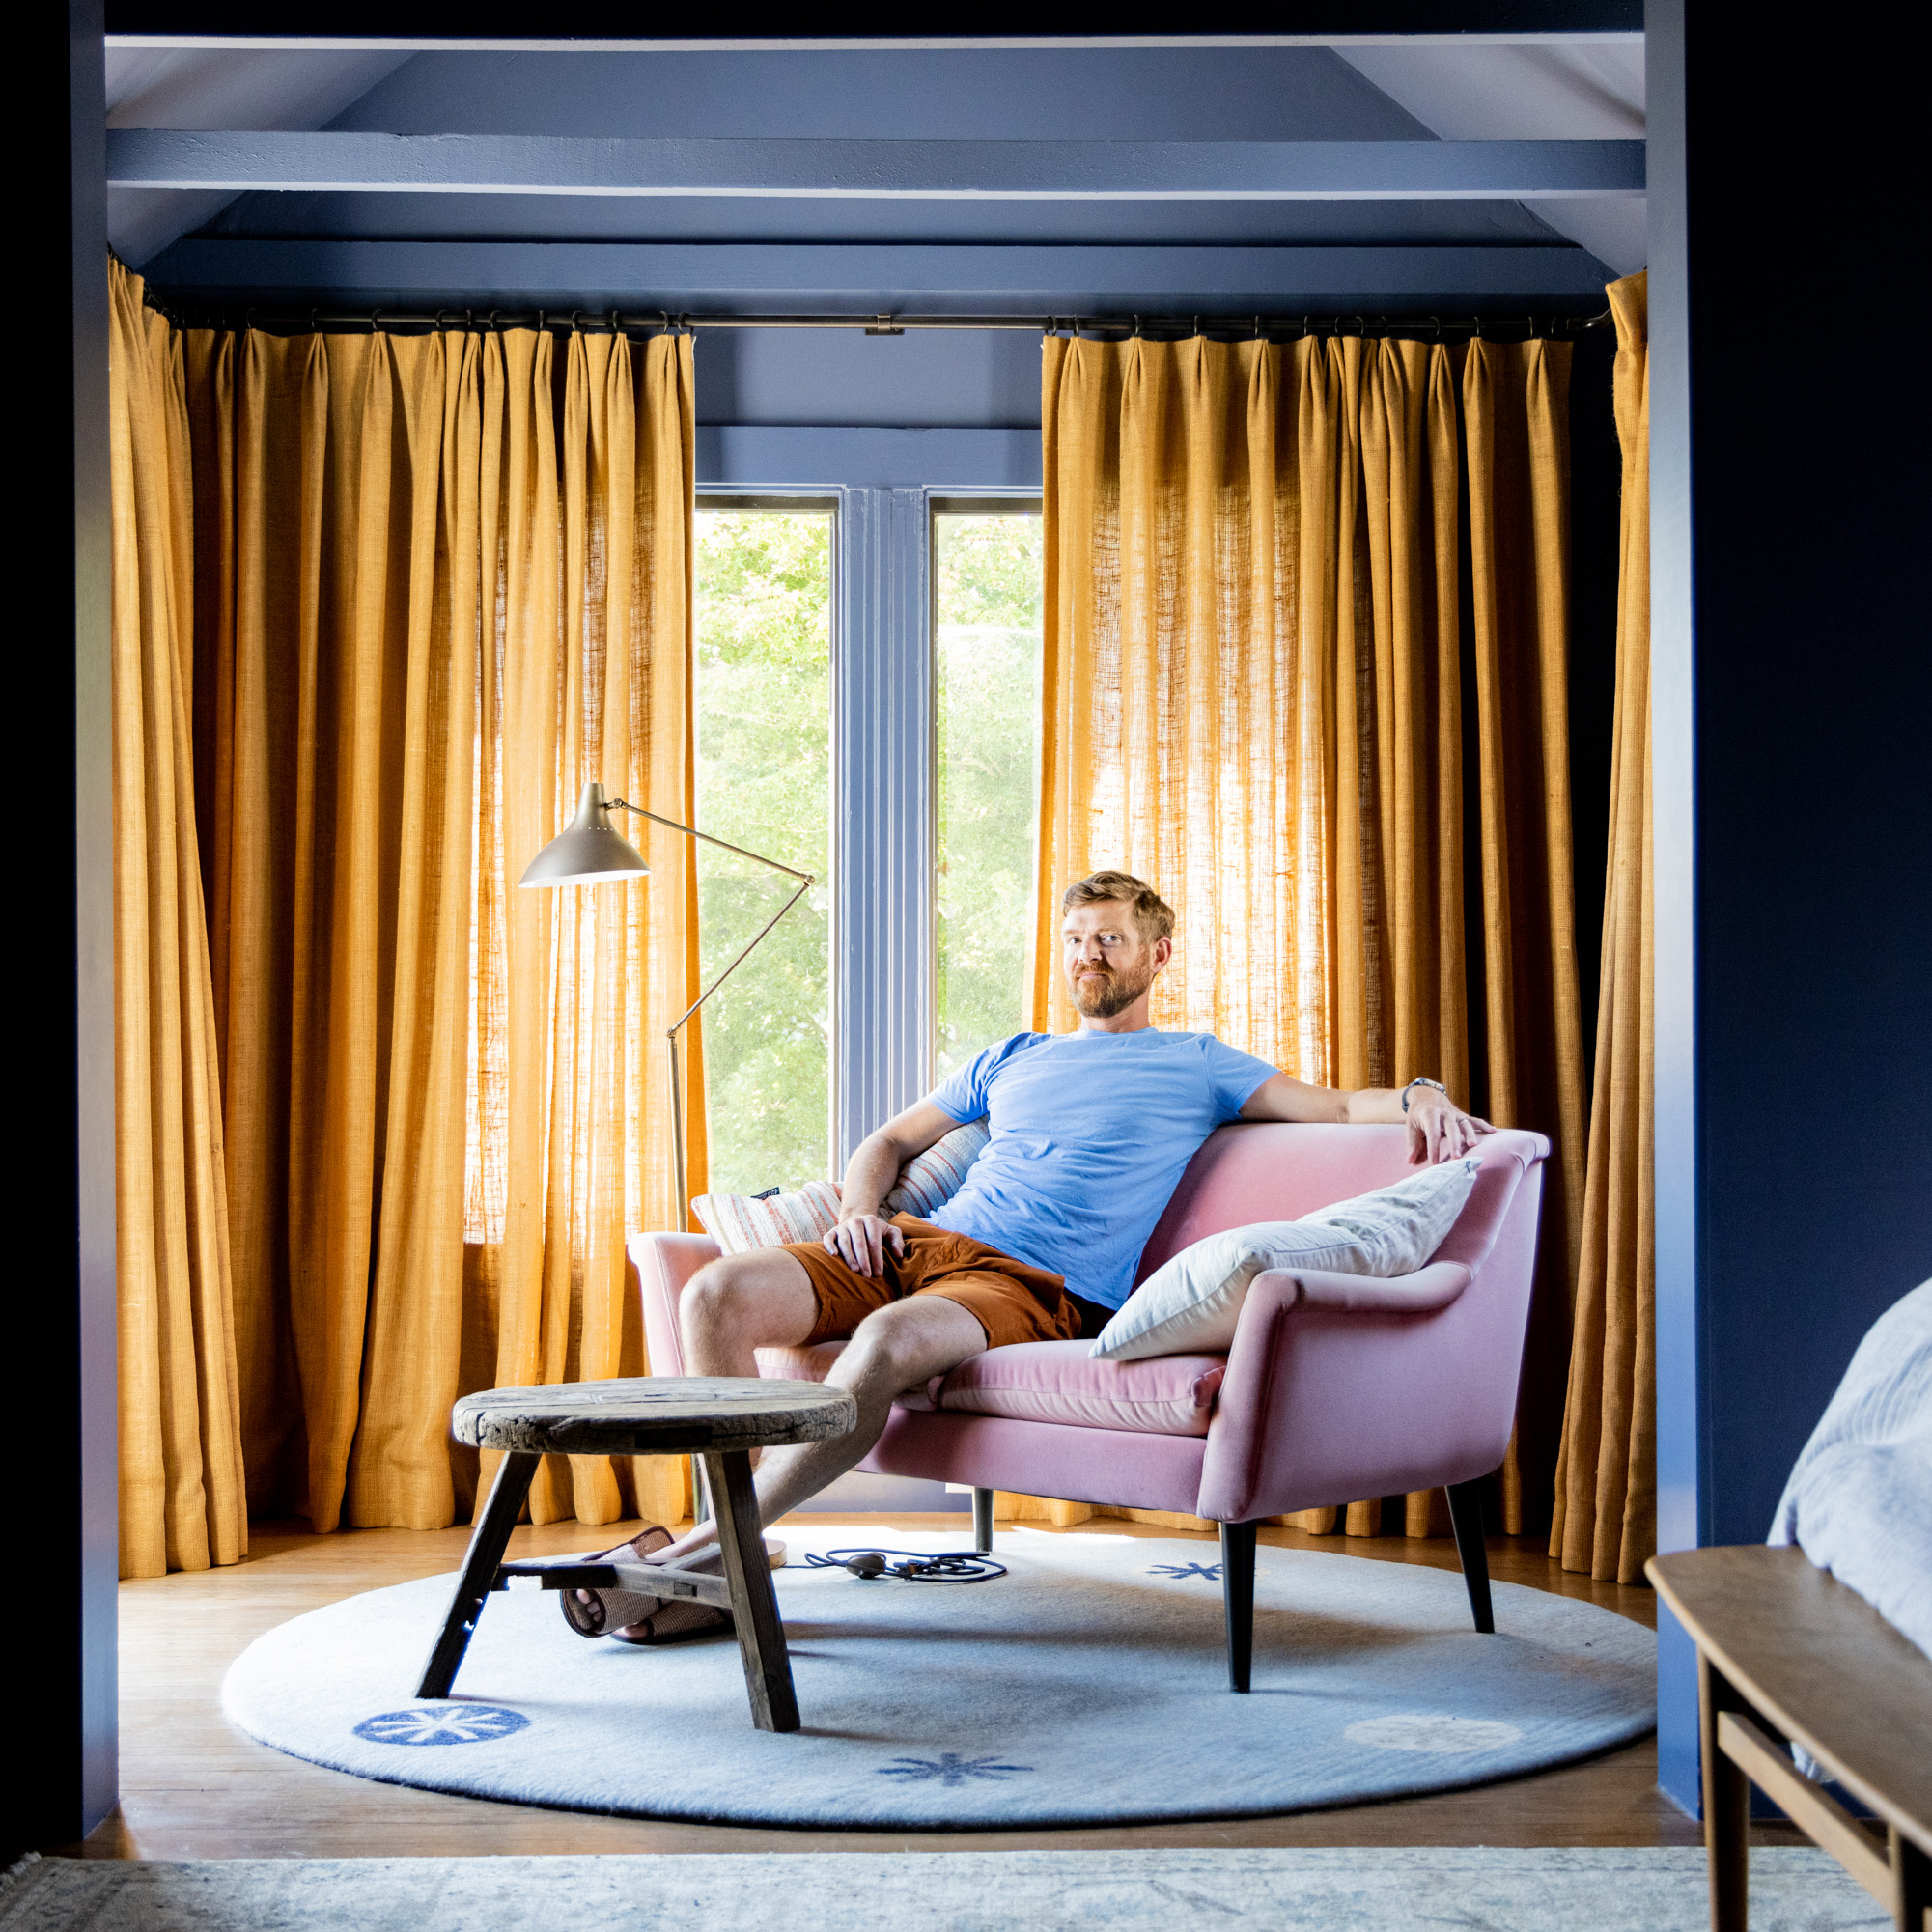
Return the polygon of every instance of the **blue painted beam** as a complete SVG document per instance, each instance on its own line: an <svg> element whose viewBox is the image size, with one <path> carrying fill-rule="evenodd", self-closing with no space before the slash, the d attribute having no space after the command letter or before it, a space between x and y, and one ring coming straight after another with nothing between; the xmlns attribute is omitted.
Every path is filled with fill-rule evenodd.
<svg viewBox="0 0 1932 1932"><path fill-rule="evenodd" d="M636 139L538 135L402 135L357 132L246 132L127 128L108 130L109 184L143 189L787 199L1138 201L1229 200L1296 201L1552 199L1640 195L1644 187L1644 143L1633 140L1412 141L1133 141L743 139Z"/></svg>
<svg viewBox="0 0 1932 1932"><path fill-rule="evenodd" d="M695 472L699 489L746 490L919 490L973 495L1039 492L1043 484L1042 443L1039 430L905 429L700 424L695 433Z"/></svg>
<svg viewBox="0 0 1932 1932"><path fill-rule="evenodd" d="M852 0L835 10L746 0L699 20L653 16L628 0L583 0L535 18L523 0L475 0L456 11L444 0L281 0L268 16L257 0L109 0L105 13L110 41L134 38L147 43L248 45L297 37L335 43L345 40L425 41L434 45L489 41L554 47L566 33L572 42L638 43L640 26L703 27L703 44L881 42L914 44L941 37L963 44L1086 41L1102 45L1167 40L1183 45L1205 39L1349 41L1380 36L1519 43L1643 31L1643 0L1222 0L1208 17L1190 19L1168 35L1150 33L1140 17L1119 23L1143 30L1134 34L1070 35L1065 18L1044 19L1037 5L982 0L957 16L926 10L914 20L888 0Z"/></svg>
<svg viewBox="0 0 1932 1932"><path fill-rule="evenodd" d="M177 298L351 302L357 305L665 309L713 313L1042 315L1142 313L1430 313L1449 304L1493 301L1541 305L1601 300L1606 272L1583 249L1567 246L1377 246L1172 247L716 244L361 240L237 238L182 240L145 267L150 284Z"/></svg>

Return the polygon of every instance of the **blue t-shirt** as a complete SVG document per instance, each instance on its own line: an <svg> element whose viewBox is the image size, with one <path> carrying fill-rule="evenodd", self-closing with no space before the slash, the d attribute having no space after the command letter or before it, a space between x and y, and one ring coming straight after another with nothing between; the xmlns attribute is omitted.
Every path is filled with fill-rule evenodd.
<svg viewBox="0 0 1932 1932"><path fill-rule="evenodd" d="M1117 1308L1128 1297L1140 1253L1190 1160L1212 1130L1231 1119L1276 1069L1208 1035L1145 1029L1128 1033L1019 1034L985 1050L929 1096L941 1110L963 1123L987 1115L991 1136L957 1193L929 1218L1065 1278L1069 1289L1097 1303Z"/></svg>

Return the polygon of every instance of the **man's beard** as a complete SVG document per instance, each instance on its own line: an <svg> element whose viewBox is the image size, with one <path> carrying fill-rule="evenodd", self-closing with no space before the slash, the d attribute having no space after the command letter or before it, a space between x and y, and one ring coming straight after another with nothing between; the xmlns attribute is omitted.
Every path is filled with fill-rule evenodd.
<svg viewBox="0 0 1932 1932"><path fill-rule="evenodd" d="M1085 1018L1109 1019L1121 1014L1145 993L1152 982L1153 973L1125 980L1110 968L1087 967L1081 969L1073 980L1072 994L1077 1010Z"/></svg>

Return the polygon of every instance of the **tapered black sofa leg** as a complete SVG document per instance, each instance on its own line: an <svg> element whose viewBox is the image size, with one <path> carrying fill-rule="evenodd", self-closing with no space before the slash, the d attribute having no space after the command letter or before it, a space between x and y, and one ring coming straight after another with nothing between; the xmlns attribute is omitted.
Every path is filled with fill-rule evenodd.
<svg viewBox="0 0 1932 1932"><path fill-rule="evenodd" d="M1480 1478L1446 1486L1448 1504L1474 1625L1479 1633L1494 1634L1495 1629L1484 1530Z"/></svg>
<svg viewBox="0 0 1932 1932"><path fill-rule="evenodd" d="M1246 1694L1250 1691L1253 1623L1253 1599L1258 1522L1220 1524L1220 1538L1230 1692Z"/></svg>
<svg viewBox="0 0 1932 1932"><path fill-rule="evenodd" d="M991 1488L975 1487L972 1492L972 1506L974 1549L977 1554L988 1554L993 1550L994 1528L994 1492Z"/></svg>

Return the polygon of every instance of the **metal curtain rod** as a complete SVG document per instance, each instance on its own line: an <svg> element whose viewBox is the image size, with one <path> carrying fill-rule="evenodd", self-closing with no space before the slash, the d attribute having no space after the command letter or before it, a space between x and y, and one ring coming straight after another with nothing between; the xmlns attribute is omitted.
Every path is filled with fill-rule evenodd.
<svg viewBox="0 0 1932 1932"><path fill-rule="evenodd" d="M1119 316L743 315L534 309L515 310L441 307L432 310L279 310L270 305L175 305L149 292L147 302L178 327L248 328L270 325L278 333L398 330L501 330L520 327L567 333L679 334L703 329L835 329L888 336L927 330L1005 330L1042 334L1268 337L1277 335L1480 335L1487 330L1519 330L1554 335L1595 328L1610 322L1609 309L1595 316L1408 317L1347 315L1125 315Z"/></svg>

